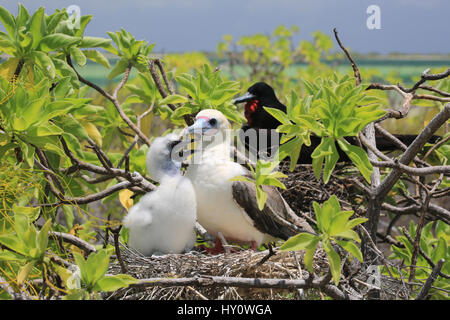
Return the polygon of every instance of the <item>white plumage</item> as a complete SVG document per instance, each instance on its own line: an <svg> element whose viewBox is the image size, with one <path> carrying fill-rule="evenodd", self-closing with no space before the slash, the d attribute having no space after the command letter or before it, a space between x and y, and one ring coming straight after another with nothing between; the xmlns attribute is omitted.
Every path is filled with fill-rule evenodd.
<svg viewBox="0 0 450 320"><path fill-rule="evenodd" d="M251 243L258 246L263 243L274 240L274 237L260 231L255 227L254 223L242 207L237 204L232 193L232 184L229 180L234 177L247 174L249 172L239 164L234 162L230 158L230 150L227 141L219 137L210 143L203 141L202 145L203 149L200 155L194 153L194 163L189 165L185 176L191 180L195 189L197 204L197 220L207 231L215 236L220 232L227 239L239 242ZM190 127L190 132L200 131L204 136L220 134L223 138L226 130L230 128L230 124L223 114L216 110L209 109L201 111L197 116L195 124Z"/></svg>
<svg viewBox="0 0 450 320"><path fill-rule="evenodd" d="M123 224L129 231L129 241L128 245L145 255L175 253L181 253L189 250L195 245L196 201L194 189L189 179L183 177L180 173L180 164L172 160L171 155L173 146L179 141L176 135L170 134L166 136L155 139L147 154L147 165L151 178L161 183L156 190L143 196L137 204L132 207L124 219Z"/></svg>

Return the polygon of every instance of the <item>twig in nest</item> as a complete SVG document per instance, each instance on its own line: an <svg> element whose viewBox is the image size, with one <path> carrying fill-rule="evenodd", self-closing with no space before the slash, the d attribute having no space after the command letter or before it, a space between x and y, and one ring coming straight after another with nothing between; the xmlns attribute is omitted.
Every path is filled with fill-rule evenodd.
<svg viewBox="0 0 450 320"><path fill-rule="evenodd" d="M273 246L270 242L266 244L268 245L263 245L266 246L270 252L265 256L258 262L256 266L260 266L270 259L270 257L274 256L277 253L273 250Z"/></svg>
<svg viewBox="0 0 450 320"><path fill-rule="evenodd" d="M116 252L116 256L119 262L121 268L121 272L123 273L127 273L127 269L121 255L119 239L120 235L120 232L122 228L122 225L120 225L120 226L114 229L112 228L108 228L113 235L115 251Z"/></svg>

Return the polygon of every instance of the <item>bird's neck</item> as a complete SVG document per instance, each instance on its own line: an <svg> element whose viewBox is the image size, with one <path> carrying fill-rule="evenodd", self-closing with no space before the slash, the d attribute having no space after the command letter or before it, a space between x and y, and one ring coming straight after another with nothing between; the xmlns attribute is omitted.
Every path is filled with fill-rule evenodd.
<svg viewBox="0 0 450 320"><path fill-rule="evenodd" d="M151 177L154 181L161 182L163 178L167 177L171 177L175 176L180 175L180 172L181 164L173 161L167 161L157 164L153 163L152 165L150 162L150 165L148 169Z"/></svg>
<svg viewBox="0 0 450 320"><path fill-rule="evenodd" d="M225 162L230 161L230 157L231 151L230 144L225 141L221 143L211 143L203 146L201 150L195 152L191 160L191 164L195 165L199 165L207 163L216 162L214 163L221 162Z"/></svg>

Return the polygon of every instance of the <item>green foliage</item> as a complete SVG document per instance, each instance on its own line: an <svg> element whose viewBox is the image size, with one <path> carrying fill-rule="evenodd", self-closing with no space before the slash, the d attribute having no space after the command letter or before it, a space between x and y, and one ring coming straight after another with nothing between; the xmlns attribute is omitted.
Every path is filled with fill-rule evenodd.
<svg viewBox="0 0 450 320"><path fill-rule="evenodd" d="M98 233L118 224L124 213L117 209L118 191L101 200L102 216L98 217L87 204L67 203L49 206L59 202L61 198L72 199L96 193L116 184L120 180L111 178L93 183L89 182L104 175L79 168L69 154L92 166L105 167L90 142L94 142L116 167L135 137L111 100L79 80L78 67L82 73L94 63L105 68L105 77L115 82L130 66L133 72L117 98L126 116L134 123L138 123L138 115L147 110L146 117L140 118L142 131L151 137L185 126L184 117L208 108L218 109L238 127L244 120L242 109L231 103L233 97L256 80L265 80L275 87L278 97L288 96L286 114L274 109L266 109L283 124L277 130L282 133L279 160L290 158L291 171L295 166L302 145L310 145L310 134L314 133L323 139L314 152L313 168L318 179L322 173L325 183L329 180L336 163L336 143L350 158L365 178L369 179L372 168L364 151L347 143L342 137L356 136L363 127L384 113L378 105L392 103L392 97L383 92L365 91L365 84L355 88L353 77L334 73L336 68L323 63L331 58L332 40L326 35L316 31L311 42L303 41L297 47L292 40L299 31L297 27L278 26L270 35L257 34L243 37L234 42L231 36L225 36L217 48L219 56L230 59L230 70L213 69L213 64L204 53L167 54L161 60L168 71L166 76L176 93L163 99L147 67L154 45L134 38L128 31L107 32L109 38L85 36L85 29L92 19L91 15L69 17L65 9L49 14L42 7L31 13L20 3L16 16L0 5L0 21L6 32L0 32L0 53L7 58L0 63L0 274L15 291L38 297L33 280L42 280L49 286L40 288L44 297L55 290L65 299L98 299L101 293L128 286L137 280L125 275L107 275L113 249L110 244L85 257L80 249L49 236L50 231L69 233L85 241L94 242ZM319 234L301 233L285 242L282 250L306 250L305 263L311 272L315 250L320 244L327 253L334 282L339 282L341 261L337 246L361 260L357 234L351 229L366 220L361 218L349 220L353 212L341 211L337 198L333 196L321 207L314 202ZM279 163L259 161L251 170L253 181L242 176L234 179L256 183L258 206L263 209L266 199L263 185L285 188L280 179L285 175L272 171ZM436 262L440 257L448 259L448 225L438 222L434 236L428 224L424 229L420 247ZM138 172L145 176L147 146L139 141L129 152L129 170ZM383 79L381 73L373 69L360 69L364 80L396 83L401 81L397 72ZM437 148L429 157L430 162L442 164L450 157L447 143ZM403 238L399 238L406 248L392 248L392 259L401 259L409 263L411 245ZM430 269L419 255L417 276L421 282L429 275ZM439 90L450 91L449 79L433 83ZM390 195L390 202L406 186L398 182ZM424 103L432 111L442 108L442 102ZM243 74L232 70L233 65L245 63ZM439 277L435 285L448 290L448 284ZM395 270L389 270L398 276L407 276L408 269L401 269L402 275ZM432 291L434 299L444 297L441 291ZM127 242L128 235L123 228L120 241ZM0 298L10 298L6 291L0 289ZM440 190L450 187L448 181L444 179ZM111 95L114 89L111 85L103 90ZM450 273L447 261L442 272ZM45 158L45 170L37 164L43 164Z"/></svg>
<svg viewBox="0 0 450 320"><path fill-rule="evenodd" d="M82 48L111 48L110 40L101 38L84 36L84 31L92 16L88 15L79 17L81 23L76 23L77 16L70 17L65 10L58 10L50 16L45 15L43 6L31 16L23 5L19 4L17 17L15 17L4 8L0 6L3 24L8 33L0 33L0 50L13 58L0 65L0 72L4 75L8 75L7 80L11 79L13 72L21 68L27 68L43 74L52 80L57 76L69 76L71 80L71 85L78 89L79 84L76 75L66 62L66 56L71 55L80 66L84 65L87 59L107 65L104 61L108 60L97 50L89 50L86 55Z"/></svg>
<svg viewBox="0 0 450 320"><path fill-rule="evenodd" d="M341 259L339 255L333 247L334 243L338 245L357 259L362 262L362 255L359 247L355 244L361 241L357 233L353 229L358 225L368 220L365 218L357 218L349 220L354 211L342 211L337 197L333 195L321 207L317 202L313 202L314 211L316 216L318 231L318 235L306 233L300 233L290 238L281 246L280 250L285 251L290 251L305 250L304 262L308 270L313 274L313 260L315 252L320 243L327 254L333 279L336 285L339 283L341 272Z"/></svg>
<svg viewBox="0 0 450 320"><path fill-rule="evenodd" d="M239 91L239 84L234 81L228 81L223 78L219 70L211 70L210 66L205 64L201 70L196 70L195 75L184 73L179 75L175 78L181 89L189 97L183 97L179 95L168 96L163 102L167 104L170 103L185 103L179 107L172 113L171 118L175 123L179 123L184 115L191 114L195 114L204 109L216 109L222 112L227 118L236 123L242 123L245 119L233 104L231 100Z"/></svg>
<svg viewBox="0 0 450 320"><path fill-rule="evenodd" d="M265 185L278 187L282 189L286 189L286 186L282 182L277 179L282 178L286 178L287 176L281 172L277 171L274 172L274 170L279 164L279 162L273 161L271 162L262 160L258 160L256 164L255 169L250 165L249 166L253 179L250 179L244 176L238 176L229 180L232 181L243 181L255 184L257 202L258 204L259 210L263 210L265 204L267 199L267 195L261 186Z"/></svg>
<svg viewBox="0 0 450 320"><path fill-rule="evenodd" d="M430 259L436 265L439 260L444 259L445 261L441 271L445 274L450 274L450 226L442 221L438 221L433 229L433 221L425 225L422 231L419 243L420 248ZM402 235L396 236L396 240L404 246L403 248L392 245L391 248L392 253L389 259L401 260L405 267L401 269L390 267L389 272L397 278L409 278L413 251L413 243L410 242L402 229ZM416 263L415 280L423 284L430 276L432 269L422 254L418 254ZM450 285L447 279L438 276L434 283L434 286L446 290L450 290ZM448 299L448 293L438 290L432 288L429 293L432 299ZM410 221L408 232L412 239L415 239L417 229L417 225L412 221ZM383 273L387 274L389 273L384 266ZM421 285L416 288L421 288Z"/></svg>
<svg viewBox="0 0 450 320"><path fill-rule="evenodd" d="M105 47L105 49L120 57L108 76L109 80L125 72L125 71L130 63L131 65L141 72L146 72L148 67L149 58L148 57L152 50L155 44L148 44L148 42L144 40L137 40L128 32L123 29L115 33L111 32L107 32L110 37L116 46L116 49L112 46Z"/></svg>
<svg viewBox="0 0 450 320"><path fill-rule="evenodd" d="M330 79L318 79L314 84L305 80L304 83L308 93L303 99L299 99L296 93L292 91L286 114L277 109L265 108L268 112L282 123L277 130L283 134L279 151L280 160L290 156L291 162L290 170L294 169L302 144L310 145L310 132L322 138L320 145L316 147L312 155L313 161L312 165L317 179L319 179L323 169L323 180L327 184L338 159L338 155L336 147L336 142L352 161L367 181L370 181L370 176L373 169L365 151L359 147L349 144L343 137L357 136L360 131L368 124L384 115L385 111L379 108L377 98L367 95L365 91L366 85L354 86L354 80L347 76L339 78L335 73Z"/></svg>
<svg viewBox="0 0 450 320"><path fill-rule="evenodd" d="M69 292L64 298L67 300L76 300L97 297L96 293L114 291L120 288L126 287L138 281L134 278L126 274L110 275L106 274L108 270L110 255L104 248L95 253L91 253L86 260L80 253L76 252L73 253L76 263L79 269L79 273L74 277L79 276L80 282L73 285ZM72 280L70 277L66 280Z"/></svg>

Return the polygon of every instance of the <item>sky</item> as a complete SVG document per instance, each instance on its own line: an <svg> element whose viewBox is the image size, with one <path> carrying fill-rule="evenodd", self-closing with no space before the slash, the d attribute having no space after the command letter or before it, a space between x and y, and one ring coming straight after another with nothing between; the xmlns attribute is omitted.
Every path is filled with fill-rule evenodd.
<svg viewBox="0 0 450 320"><path fill-rule="evenodd" d="M45 0L0 0L0 4L17 15L17 5L20 1L31 13L42 5L50 15L55 9L77 4L83 15L92 14L94 17L86 30L86 35L107 37L106 31L116 31L122 28L130 32L138 39L143 39L156 44L155 51L173 52L196 51L214 51L218 42L226 34L231 34L235 40L244 35L259 33L270 34L276 26L283 24L287 26L297 25L301 31L294 39L296 44L303 39L310 40L312 31L319 30L331 36L335 26L345 46L361 53L375 52L384 54L393 52L410 53L431 53L450 54L450 0L444 0L212 0ZM367 22L373 13L367 13L367 9L371 4L380 8L380 29L368 29Z"/></svg>

